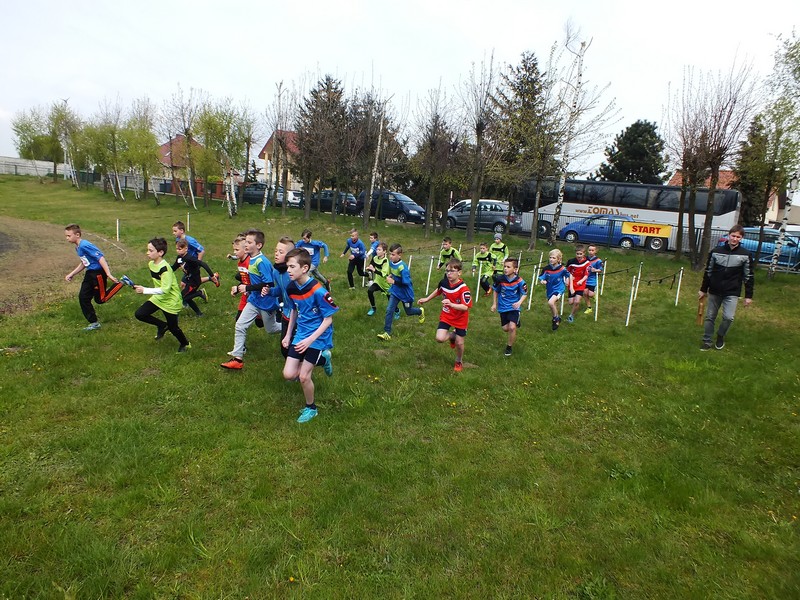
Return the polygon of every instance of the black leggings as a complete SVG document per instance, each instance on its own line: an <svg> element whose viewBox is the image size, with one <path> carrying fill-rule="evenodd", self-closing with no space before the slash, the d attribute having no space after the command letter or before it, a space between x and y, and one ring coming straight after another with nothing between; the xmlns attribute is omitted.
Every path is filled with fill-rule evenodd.
<svg viewBox="0 0 800 600"><path fill-rule="evenodd" d="M377 283L373 282L369 285L367 291L371 308L376 309L375 294L377 292L379 292L381 296L385 296L388 297L388 293L381 288Z"/></svg>
<svg viewBox="0 0 800 600"><path fill-rule="evenodd" d="M180 328L178 322L178 315L164 311L148 300L137 309L134 316L141 321L155 326L162 329L166 327L179 342L183 346L189 345L189 341ZM166 323L152 315L161 309L166 319Z"/></svg>
<svg viewBox="0 0 800 600"><path fill-rule="evenodd" d="M351 288L354 287L354 283L353 272L357 269L360 276L363 277L365 276L364 265L364 257L357 257L349 261L347 273L348 279L349 284Z"/></svg>

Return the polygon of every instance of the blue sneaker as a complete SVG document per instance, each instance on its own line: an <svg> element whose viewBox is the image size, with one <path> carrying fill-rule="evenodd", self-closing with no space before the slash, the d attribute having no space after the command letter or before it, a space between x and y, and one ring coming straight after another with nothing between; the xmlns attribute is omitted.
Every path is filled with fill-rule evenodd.
<svg viewBox="0 0 800 600"><path fill-rule="evenodd" d="M574 318L573 315L570 314L567 318L567 323L572 323L574 322Z"/></svg>
<svg viewBox="0 0 800 600"><path fill-rule="evenodd" d="M400 311L399 309L395 311L394 316L394 320L399 320L401 315Z"/></svg>
<svg viewBox="0 0 800 600"><path fill-rule="evenodd" d="M323 365L323 368L326 375L330 377L333 374L332 359L330 350L327 349L322 351L321 355L327 360Z"/></svg>
<svg viewBox="0 0 800 600"><path fill-rule="evenodd" d="M100 322L94 322L83 328L83 331L92 331L97 330L101 328L101 326Z"/></svg>
<svg viewBox="0 0 800 600"><path fill-rule="evenodd" d="M367 314L369 316L373 316L375 314L376 310L374 308L370 308Z"/></svg>
<svg viewBox="0 0 800 600"><path fill-rule="evenodd" d="M126 275L123 275L120 281L124 284L130 287L134 287L135 285L133 281Z"/></svg>
<svg viewBox="0 0 800 600"><path fill-rule="evenodd" d="M309 421L317 416L318 412L316 409L312 409L306 406L301 413L297 420L298 423L304 423Z"/></svg>

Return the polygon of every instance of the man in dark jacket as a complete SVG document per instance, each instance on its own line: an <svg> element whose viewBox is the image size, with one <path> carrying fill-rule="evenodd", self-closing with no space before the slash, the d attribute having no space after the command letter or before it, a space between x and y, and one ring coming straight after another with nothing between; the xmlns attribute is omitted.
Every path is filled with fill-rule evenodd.
<svg viewBox="0 0 800 600"><path fill-rule="evenodd" d="M743 283L745 290L744 306L749 306L752 301L754 283L752 255L740 245L744 232L743 226L735 225L729 231L727 242L723 245L716 247L710 252L699 293L699 299L708 296L701 350L709 350L712 345L712 338L718 311L722 308L722 321L718 329L714 346L718 351L724 347L726 334L734 318L738 300Z"/></svg>

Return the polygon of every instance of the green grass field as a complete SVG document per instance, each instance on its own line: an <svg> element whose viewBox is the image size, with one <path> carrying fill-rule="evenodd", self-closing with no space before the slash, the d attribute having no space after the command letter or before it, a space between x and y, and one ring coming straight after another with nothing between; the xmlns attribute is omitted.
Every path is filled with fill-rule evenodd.
<svg viewBox="0 0 800 600"><path fill-rule="evenodd" d="M346 290L346 260L338 258L352 221L328 216L311 218L315 237L331 245L331 260L322 271L333 277L333 296L341 308L335 319L334 377L315 372L319 413L308 425L295 422L303 401L299 384L282 381L278 338L251 329L244 371L228 373L219 367L233 343L234 300L224 290L234 283L235 263L224 260L234 234L255 225L265 230L269 257L276 240L285 233L296 239L307 223L292 209L286 217L248 205L231 221L219 205L191 213L190 232L207 248L206 260L223 275L223 287L211 289L205 318L182 313L181 326L193 344L189 354L176 354L177 341L153 341L154 330L132 318L143 298L126 289L98 311L103 329L88 333L76 299L79 283L63 281L77 260L62 225L79 221L88 238L103 247L115 274L147 280L146 240L169 235L173 221L187 218L182 201L115 202L108 194L71 190L67 185L0 176L0 218L19 247L59 265L25 274L26 261L0 259L0 287L23 278L37 282L27 309L0 315L0 598L800 598L800 277L758 271L753 306L741 305L723 351L699 352L700 328L694 324L700 275L691 272L686 263L678 264L671 257L603 249L610 262L597 323L584 315L552 334L542 287L534 287L512 358L504 359L505 335L481 296L472 311L463 373L452 373L452 351L435 343L437 303L431 303L424 326L405 316L390 343L378 341L384 304L369 318L366 292ZM384 241L403 243L414 256L411 268L418 297L424 294L430 257L441 236L423 240L421 227L381 223L377 228ZM642 261L643 279L628 327L624 326L632 277ZM20 239L12 223L34 221L43 233ZM529 282L540 252L524 253L521 275ZM687 265L678 307L672 275ZM463 232L452 234L471 260ZM526 240L506 240L517 253Z"/></svg>

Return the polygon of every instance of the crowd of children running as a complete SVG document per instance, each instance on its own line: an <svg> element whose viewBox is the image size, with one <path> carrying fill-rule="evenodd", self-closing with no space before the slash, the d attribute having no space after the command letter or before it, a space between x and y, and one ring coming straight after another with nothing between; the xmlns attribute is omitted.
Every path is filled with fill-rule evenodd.
<svg viewBox="0 0 800 600"><path fill-rule="evenodd" d="M230 295L238 298L233 347L221 368L240 371L244 366L247 330L254 324L269 333L280 333L285 379L299 382L306 402L297 421L303 423L318 415L312 373L315 366L321 366L328 376L332 375L333 316L339 309L330 294L330 281L318 270L329 258L328 244L312 238L312 230L305 229L297 242L286 236L278 239L271 262L263 253L265 239L263 231L251 229L237 235L228 258L237 261L236 284L230 288ZM185 231L185 225L178 220L172 228L177 258L171 266L166 259L168 242L163 238L152 238L147 245L152 288L136 284L126 276L116 280L101 250L82 238L80 226L74 223L65 227L66 241L75 244L81 263L65 277L68 282L82 270L86 271L78 299L90 331L101 327L91 302L106 303L126 284L150 298L135 311L135 318L156 327L155 340L161 340L168 330L179 342L179 353L192 348L177 320L182 308L190 308L198 317L203 315L194 300L200 298L207 302L207 293L200 287L209 281L219 288L221 278L203 259L205 248ZM470 312L473 305L472 291L462 277L465 263L449 237L443 239L436 268L445 274L430 294L415 301L414 285L400 244L386 245L374 231L369 236L369 247L361 240L357 229L352 229L340 257L348 257L347 278L350 290L356 290L355 272L364 280L369 306L367 317L376 315L379 299L386 298L383 331L376 336L385 343L391 341L394 321L401 318L401 307L407 316L416 316L420 325L426 321L424 305L441 296L441 306L435 338L438 343L448 342L455 354L454 371L461 373ZM504 356L511 357L519 326L521 309L528 295L527 283L518 275L519 265L498 233L491 244L481 243L470 266L484 296L492 296L491 312L497 312L507 338ZM592 300L603 263L596 255L596 246L577 246L575 257L562 266L562 251L552 250L539 279L546 287L547 302L552 312L552 330L557 330L561 321L557 303L567 291L571 310L566 322L572 323L583 298L587 306L585 314L592 314ZM179 282L176 272L180 270L183 274ZM161 310L163 320L154 315Z"/></svg>

